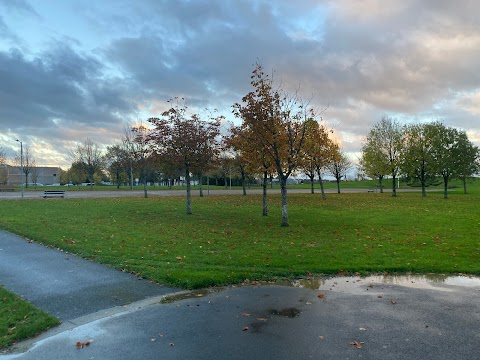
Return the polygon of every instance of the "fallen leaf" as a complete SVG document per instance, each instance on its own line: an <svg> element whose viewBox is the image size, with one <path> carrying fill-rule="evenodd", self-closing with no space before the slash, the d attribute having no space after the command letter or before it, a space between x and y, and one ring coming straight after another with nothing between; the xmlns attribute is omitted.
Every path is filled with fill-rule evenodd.
<svg viewBox="0 0 480 360"><path fill-rule="evenodd" d="M260 317L255 319L258 321L266 321L269 319L265 318L262 318Z"/></svg>
<svg viewBox="0 0 480 360"><path fill-rule="evenodd" d="M359 330L362 331L366 331L366 328L360 327Z"/></svg>
<svg viewBox="0 0 480 360"><path fill-rule="evenodd" d="M169 346L174 346L174 343L169 343Z"/></svg>
<svg viewBox="0 0 480 360"><path fill-rule="evenodd" d="M248 326L244 326L242 329L242 331L248 331L249 327Z"/></svg>
<svg viewBox="0 0 480 360"><path fill-rule="evenodd" d="M182 260L184 259L180 256L177 256L176 259L178 260Z"/></svg>
<svg viewBox="0 0 480 360"><path fill-rule="evenodd" d="M245 313L241 313L240 316L247 317L251 316L251 314L249 313L243 312Z"/></svg>
<svg viewBox="0 0 480 360"><path fill-rule="evenodd" d="M378 295L378 298L383 298L383 295Z"/></svg>
<svg viewBox="0 0 480 360"><path fill-rule="evenodd" d="M324 340L324 336L319 336L320 341L321 340Z"/></svg>
<svg viewBox="0 0 480 360"><path fill-rule="evenodd" d="M305 304L307 305L311 305L312 303L307 301Z"/></svg>
<svg viewBox="0 0 480 360"><path fill-rule="evenodd" d="M84 342L77 341L75 345L77 349L81 349L82 348L90 345L93 340L88 340Z"/></svg>
<svg viewBox="0 0 480 360"><path fill-rule="evenodd" d="M396 301L395 300L391 300L392 305L393 304L396 304Z"/></svg>
<svg viewBox="0 0 480 360"><path fill-rule="evenodd" d="M322 299L326 297L326 295L325 294L321 294L321 293L316 296L321 299Z"/></svg>
<svg viewBox="0 0 480 360"><path fill-rule="evenodd" d="M363 346L360 342L356 341L353 342L349 344L354 345L357 349L361 349Z"/></svg>

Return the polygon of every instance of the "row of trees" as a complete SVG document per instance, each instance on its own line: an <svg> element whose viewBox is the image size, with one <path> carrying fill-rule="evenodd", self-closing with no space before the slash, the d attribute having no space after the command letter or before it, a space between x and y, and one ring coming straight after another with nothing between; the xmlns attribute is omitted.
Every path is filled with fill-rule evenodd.
<svg viewBox="0 0 480 360"><path fill-rule="evenodd" d="M135 170L145 185L147 177L155 173L160 174L164 178L173 179L181 175L186 182L186 212L191 215L191 185L192 175L200 179L215 172L226 174L234 165L244 187L246 178L262 178L263 192L263 216L268 214L266 193L268 179L277 178L280 184L282 197L282 226L288 226L287 180L294 173L304 173L310 178L312 190L316 175L322 186L322 173L327 172L336 177L338 185L351 165L336 143L330 139L328 130L321 122L321 116L297 93L288 93L274 83L273 79L264 73L261 65L257 64L252 74L251 82L253 90L243 97L242 102L233 105L232 112L242 121L239 126L231 126L229 134L220 136L220 128L225 119L214 112L201 115L190 113L183 98L175 98L170 101L170 108L159 117L148 119L148 125L130 126L125 128L123 140L107 148L107 153L103 156L97 145L89 140L79 145L72 154L74 161L71 169L82 169L91 180L102 169L107 169L117 184L126 172L131 183ZM321 185L323 199L325 194ZM145 186L145 198L148 193ZM200 196L202 191L200 180Z"/></svg>
<svg viewBox="0 0 480 360"><path fill-rule="evenodd" d="M480 155L479 148L473 145L465 132L445 125L440 122L425 123L402 126L394 119L384 116L380 121L376 123L370 131L362 148L362 154L360 162L360 166L367 176L379 180L379 185L382 190L382 181L385 176L391 176L393 180L392 196L396 196L396 178L401 175L419 183L422 189L422 196L426 196L426 186L438 177L442 178L444 186L444 197L448 198L448 183L453 178L458 178L462 180L465 194L467 190L466 185L468 178L480 171Z"/></svg>

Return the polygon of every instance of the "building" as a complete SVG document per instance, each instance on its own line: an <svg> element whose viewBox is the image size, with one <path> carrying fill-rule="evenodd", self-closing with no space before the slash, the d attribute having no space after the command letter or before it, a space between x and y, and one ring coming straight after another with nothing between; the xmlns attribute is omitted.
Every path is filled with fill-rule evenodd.
<svg viewBox="0 0 480 360"><path fill-rule="evenodd" d="M57 167L43 167L39 166L32 169L32 171L28 175L28 180L23 179L23 183L50 185L60 183L60 176L61 168ZM13 166L7 165L7 185L20 185L22 182L21 168L17 166Z"/></svg>

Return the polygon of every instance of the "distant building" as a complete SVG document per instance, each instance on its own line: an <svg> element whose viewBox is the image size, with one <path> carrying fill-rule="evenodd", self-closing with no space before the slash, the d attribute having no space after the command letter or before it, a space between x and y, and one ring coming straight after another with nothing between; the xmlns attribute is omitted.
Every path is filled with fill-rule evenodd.
<svg viewBox="0 0 480 360"><path fill-rule="evenodd" d="M61 168L57 167L43 167L39 166L34 168L33 168L32 172L28 174L28 178L26 182L24 178L23 180L24 183L33 183L47 185L51 185L56 183L60 183L60 174ZM7 165L7 185L19 185L22 183L22 179L21 168L17 166L13 166Z"/></svg>

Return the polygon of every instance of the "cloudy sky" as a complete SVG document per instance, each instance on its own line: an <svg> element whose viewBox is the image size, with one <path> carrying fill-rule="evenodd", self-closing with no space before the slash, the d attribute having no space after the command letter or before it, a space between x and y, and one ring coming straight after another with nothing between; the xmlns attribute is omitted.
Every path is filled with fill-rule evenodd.
<svg viewBox="0 0 480 360"><path fill-rule="evenodd" d="M288 89L299 88L305 98L313 97L312 104L319 109L327 108L323 116L347 152L354 158L366 133L384 114L405 122L441 120L447 125L466 130L471 140L480 146L480 2L475 0L324 0L249 0L0 0L0 144L10 157L19 149L16 138L29 145L39 165L59 165L66 168L70 165L69 151L77 142L89 138L105 146L121 138L124 122L142 120L158 115L166 108L168 99L176 96L185 97L192 109L215 108L230 119L231 106L250 90L250 74L257 59L268 69L274 69L276 78Z"/></svg>

